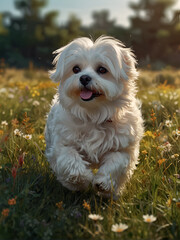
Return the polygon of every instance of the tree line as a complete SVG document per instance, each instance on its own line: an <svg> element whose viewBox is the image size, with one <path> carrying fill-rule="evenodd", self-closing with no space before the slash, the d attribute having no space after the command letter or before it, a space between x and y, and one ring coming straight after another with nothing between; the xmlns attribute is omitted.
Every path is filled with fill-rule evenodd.
<svg viewBox="0 0 180 240"><path fill-rule="evenodd" d="M155 69L170 65L180 67L180 10L175 10L172 15L171 20L168 16L167 12L175 4L176 0L140 0L136 3L130 1L129 6L134 12L130 19L130 27L127 28L116 24L115 20L111 18L108 10L96 11L92 13L92 24L88 27L83 25L81 21L77 16L72 14L64 25L58 25L56 20L59 13L55 10L42 15L40 10L48 4L48 0L14 0L15 7L22 14L18 17L9 12L4 12L0 14L0 58L4 60L8 66L19 67L28 67L30 63L38 67L50 67L52 60L52 52L56 49L66 44L75 38L82 36L91 36L94 40L101 35L110 35L121 40L127 46L132 48L137 56L140 67L145 67L150 66Z"/></svg>

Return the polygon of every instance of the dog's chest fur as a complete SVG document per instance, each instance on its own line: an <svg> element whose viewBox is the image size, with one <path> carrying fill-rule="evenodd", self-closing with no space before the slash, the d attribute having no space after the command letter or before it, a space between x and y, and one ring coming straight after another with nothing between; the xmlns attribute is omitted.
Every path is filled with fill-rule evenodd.
<svg viewBox="0 0 180 240"><path fill-rule="evenodd" d="M115 139L116 132L114 125L113 127L113 123L107 122L97 126L96 124L89 123L89 125L78 127L76 125L76 129L73 133L73 137L74 137L73 141L75 145L77 150L85 157L87 158L86 161L89 161L93 163L99 163L99 162L105 153L110 151L114 151L115 149L120 147L120 143L117 138L116 142Z"/></svg>
<svg viewBox="0 0 180 240"><path fill-rule="evenodd" d="M64 111L59 104L55 104L51 110L48 119L49 125L47 125L47 133L49 131L51 132L50 136L55 136L55 138L49 141L56 141L57 150L60 146L57 145L70 146L78 151L81 155L84 160L89 162L93 164L98 164L106 153L112 151L117 151L123 148L128 147L130 142L133 142L134 138L133 130L128 122L124 123L124 121L116 123L110 120L105 121L101 124L97 124L90 122L83 123L77 119L72 119L71 116L64 112Z"/></svg>

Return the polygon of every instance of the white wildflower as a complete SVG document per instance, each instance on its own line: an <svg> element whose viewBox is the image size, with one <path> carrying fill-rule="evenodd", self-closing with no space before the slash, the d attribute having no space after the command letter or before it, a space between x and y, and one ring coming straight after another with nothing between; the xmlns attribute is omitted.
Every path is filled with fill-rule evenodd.
<svg viewBox="0 0 180 240"><path fill-rule="evenodd" d="M5 88L1 88L0 90L0 94L3 93L7 93L7 89Z"/></svg>
<svg viewBox="0 0 180 240"><path fill-rule="evenodd" d="M180 114L180 109L177 109L176 112L179 116Z"/></svg>
<svg viewBox="0 0 180 240"><path fill-rule="evenodd" d="M177 130L172 131L172 135L178 139L178 138L180 135L180 130L176 129Z"/></svg>
<svg viewBox="0 0 180 240"><path fill-rule="evenodd" d="M172 146L169 142L165 142L165 143L159 146L159 148L162 152L162 153L166 152L170 152L172 148Z"/></svg>
<svg viewBox="0 0 180 240"><path fill-rule="evenodd" d="M179 154L175 154L171 155L171 157L172 159L180 157L179 156Z"/></svg>
<svg viewBox="0 0 180 240"><path fill-rule="evenodd" d="M32 135L28 134L27 135L23 135L23 139L24 138L28 140L32 139Z"/></svg>
<svg viewBox="0 0 180 240"><path fill-rule="evenodd" d="M32 106L39 106L40 104L40 102L36 100L35 101L34 100L32 104L34 105Z"/></svg>
<svg viewBox="0 0 180 240"><path fill-rule="evenodd" d="M15 97L14 94L10 93L8 94L8 98L13 99Z"/></svg>
<svg viewBox="0 0 180 240"><path fill-rule="evenodd" d="M143 215L144 222L151 223L157 220L157 218L155 216L151 215Z"/></svg>
<svg viewBox="0 0 180 240"><path fill-rule="evenodd" d="M14 131L14 135L17 136L22 136L23 135L21 131L19 129L15 129Z"/></svg>
<svg viewBox="0 0 180 240"><path fill-rule="evenodd" d="M111 228L111 231L118 233L120 233L127 229L128 227L128 225L120 223L121 224L113 224Z"/></svg>
<svg viewBox="0 0 180 240"><path fill-rule="evenodd" d="M93 220L95 221L99 220L103 220L103 217L99 215L95 214L89 214L88 217Z"/></svg>
<svg viewBox="0 0 180 240"><path fill-rule="evenodd" d="M165 122L165 126L170 127L172 126L172 121L170 120L166 120Z"/></svg>
<svg viewBox="0 0 180 240"><path fill-rule="evenodd" d="M2 121L1 124L3 126L7 126L8 124L8 122L6 121Z"/></svg>
<svg viewBox="0 0 180 240"><path fill-rule="evenodd" d="M31 98L30 98L26 101L29 103L30 103L34 100Z"/></svg>

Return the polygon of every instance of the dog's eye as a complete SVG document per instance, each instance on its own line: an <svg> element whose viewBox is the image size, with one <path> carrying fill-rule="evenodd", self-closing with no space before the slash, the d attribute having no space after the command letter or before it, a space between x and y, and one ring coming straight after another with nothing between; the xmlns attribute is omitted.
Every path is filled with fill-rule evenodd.
<svg viewBox="0 0 180 240"><path fill-rule="evenodd" d="M82 70L78 67L80 66L74 66L73 68L73 72L76 74L80 72Z"/></svg>
<svg viewBox="0 0 180 240"><path fill-rule="evenodd" d="M97 70L98 73L100 74L104 74L108 72L108 70L107 69L103 67L99 67Z"/></svg>

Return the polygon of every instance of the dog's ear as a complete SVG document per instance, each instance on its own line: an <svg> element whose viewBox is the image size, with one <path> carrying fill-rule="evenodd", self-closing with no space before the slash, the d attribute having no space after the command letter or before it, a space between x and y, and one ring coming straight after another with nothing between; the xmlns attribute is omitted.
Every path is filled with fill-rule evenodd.
<svg viewBox="0 0 180 240"><path fill-rule="evenodd" d="M130 48L121 48L120 52L121 58L120 56L121 62L121 68L120 75L123 79L127 80L131 79L133 80L137 78L138 77L138 73L136 69L136 66L137 62L134 54Z"/></svg>
<svg viewBox="0 0 180 240"><path fill-rule="evenodd" d="M65 53L64 49L65 51L66 46L61 48L53 52L53 54L56 54L56 56L53 61L53 65L55 65L55 68L53 70L49 71L49 75L52 81L54 82L58 82L62 79L64 72L64 65Z"/></svg>

